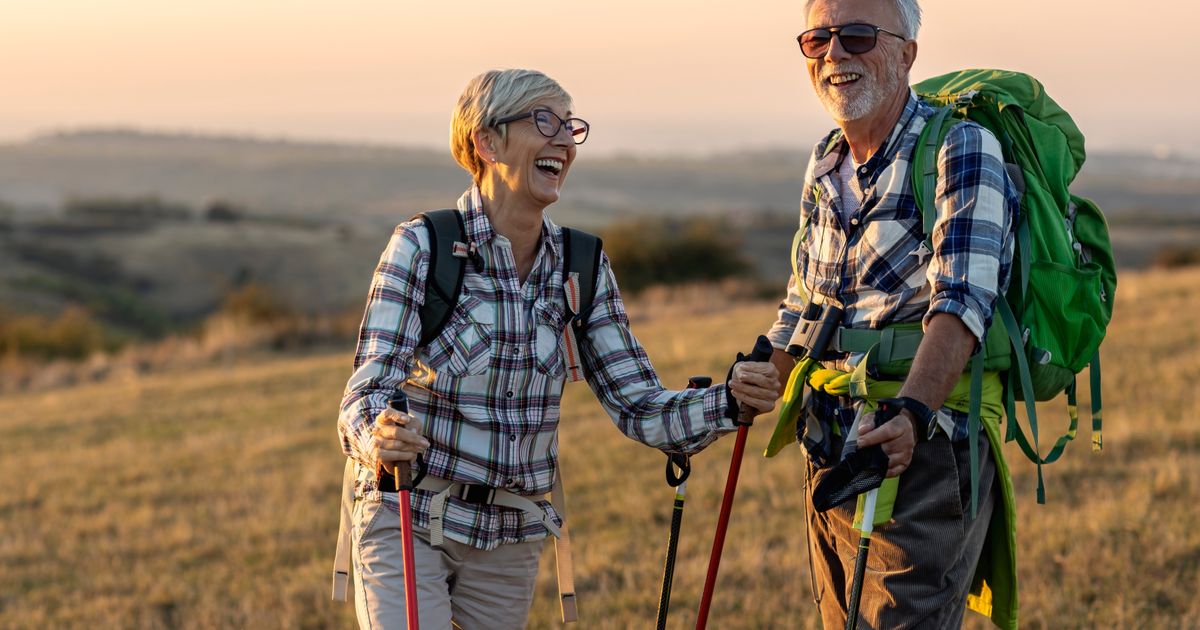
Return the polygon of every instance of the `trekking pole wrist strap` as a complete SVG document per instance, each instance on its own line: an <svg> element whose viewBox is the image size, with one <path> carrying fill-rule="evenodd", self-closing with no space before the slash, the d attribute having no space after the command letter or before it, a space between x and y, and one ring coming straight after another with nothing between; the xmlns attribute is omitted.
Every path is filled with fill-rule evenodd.
<svg viewBox="0 0 1200 630"><path fill-rule="evenodd" d="M922 402L910 397L883 398L879 402L881 409L891 407L896 409L909 411L915 437L918 442L925 442L931 439L937 427L937 413Z"/></svg>

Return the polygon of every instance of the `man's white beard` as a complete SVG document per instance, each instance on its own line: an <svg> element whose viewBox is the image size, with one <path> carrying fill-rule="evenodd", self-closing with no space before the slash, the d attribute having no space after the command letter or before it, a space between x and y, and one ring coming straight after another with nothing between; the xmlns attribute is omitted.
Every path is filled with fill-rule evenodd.
<svg viewBox="0 0 1200 630"><path fill-rule="evenodd" d="M897 68L895 72L887 73L882 79L878 79L857 63L852 66L841 66L835 71L826 73L826 75L851 72L857 73L861 76L856 83L854 95L847 95L831 85L824 77L820 80L817 95L823 106L834 119L840 121L853 121L866 117L878 109L884 101L896 92L904 78L904 73Z"/></svg>

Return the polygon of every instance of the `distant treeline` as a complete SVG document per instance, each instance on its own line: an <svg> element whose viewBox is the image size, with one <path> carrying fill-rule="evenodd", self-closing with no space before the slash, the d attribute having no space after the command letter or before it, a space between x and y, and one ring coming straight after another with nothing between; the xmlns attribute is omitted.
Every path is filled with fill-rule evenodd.
<svg viewBox="0 0 1200 630"><path fill-rule="evenodd" d="M315 228L328 226L332 222L314 218L257 213L237 202L224 199L215 199L196 207L180 202L149 195L129 197L85 197L68 199L62 206L61 213L18 221L13 208L0 200L0 232L24 231L34 234L73 236L104 232L145 232L165 224L199 221L227 224L245 222L272 224L300 228Z"/></svg>
<svg viewBox="0 0 1200 630"><path fill-rule="evenodd" d="M179 280L169 267L133 271L122 258L124 250L98 247L88 234L127 234L141 240L160 227L200 221L228 226L232 236L244 221L261 225L261 218L241 205L223 200L211 201L198 210L182 203L147 196L124 198L77 198L69 200L55 216L27 217L18 223L11 212L0 212L0 246L19 271L6 278L8 295L14 297L0 313L0 354L44 358L84 358L99 351L110 352L132 343L152 342L165 336L193 334L216 318L241 322L250 327L294 332L306 329L304 321L314 315L304 302L296 302L295 285L275 285L269 278L279 278L258 268L262 260L246 259L244 264L217 266L214 259L212 279L195 289L212 292L212 300L184 314L170 312L157 297ZM699 217L687 219L637 219L613 224L600 233L622 289L632 296L651 286L711 282L731 278L754 278L754 265L740 252L742 229L722 219ZM336 228L326 235L305 239L308 248L342 248ZM356 301L338 307L358 318L363 304ZM310 256L292 249L292 263L304 265ZM289 227L306 228L291 217L284 219ZM351 339L354 331L334 331ZM376 254L363 250L364 261ZM281 298L291 289L291 301ZM27 310L40 302L41 310ZM368 282L366 276L349 280ZM271 345L286 344L278 338Z"/></svg>

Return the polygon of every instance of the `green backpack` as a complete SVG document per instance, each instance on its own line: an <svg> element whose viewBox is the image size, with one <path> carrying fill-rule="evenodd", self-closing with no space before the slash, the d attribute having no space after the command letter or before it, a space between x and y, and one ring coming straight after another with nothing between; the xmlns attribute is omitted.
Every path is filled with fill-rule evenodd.
<svg viewBox="0 0 1200 630"><path fill-rule="evenodd" d="M1115 267L1106 221L1094 202L1071 194L1068 187L1085 161L1084 137L1069 115L1047 96L1040 82L1022 73L973 69L950 73L922 81L913 87L921 99L941 109L927 124L913 153L911 172L917 205L921 209L927 248L931 249L930 236L938 212L934 206L938 150L949 130L962 120L971 120L990 130L1001 143L1005 163L1021 194L1013 277L1004 299L997 299L996 316L987 337L1006 339L1011 349L1004 396L1008 419L1005 441L1016 440L1025 455L1037 465L1039 504L1046 501L1041 465L1056 461L1077 432L1076 374L1090 365L1093 451L1102 448L1099 348L1112 314L1116 285ZM1035 402L1049 400L1066 392L1070 426L1045 456L1040 451ZM1016 400L1025 402L1031 438L1021 429L1016 413ZM979 352L971 365L977 381L982 377L984 352Z"/></svg>

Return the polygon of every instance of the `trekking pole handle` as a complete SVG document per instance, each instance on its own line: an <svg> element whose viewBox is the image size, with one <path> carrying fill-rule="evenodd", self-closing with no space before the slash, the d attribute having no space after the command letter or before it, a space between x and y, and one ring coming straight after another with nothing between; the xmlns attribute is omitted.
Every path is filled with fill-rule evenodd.
<svg viewBox="0 0 1200 630"><path fill-rule="evenodd" d="M734 366L742 361L761 362L769 361L773 353L774 349L767 336L760 335L757 339L753 349L749 355L745 355L739 352L736 360L730 368L726 383L732 380ZM753 416L752 412L743 410L734 402L727 411L727 416L740 426L751 425ZM732 394L729 400L734 401Z"/></svg>
<svg viewBox="0 0 1200 630"><path fill-rule="evenodd" d="M411 491L414 486L410 464L403 462L396 462L394 470L396 491ZM388 407L392 410L408 414L408 403L407 398L401 391L396 390L388 400Z"/></svg>

